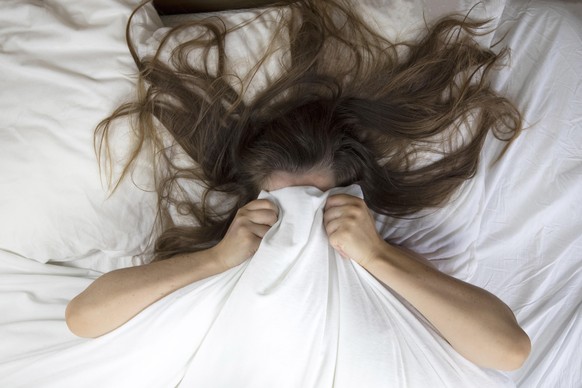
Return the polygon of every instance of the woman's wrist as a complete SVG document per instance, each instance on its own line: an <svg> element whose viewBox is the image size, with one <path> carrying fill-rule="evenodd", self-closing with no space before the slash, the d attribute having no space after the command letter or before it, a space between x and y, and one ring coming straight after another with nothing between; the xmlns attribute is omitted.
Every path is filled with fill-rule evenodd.
<svg viewBox="0 0 582 388"><path fill-rule="evenodd" d="M192 264L200 270L201 264L204 268L203 272L213 275L214 274L218 274L226 271L232 268L225 259L224 261L225 256L223 250L217 245L212 247L205 250L190 254L188 254L191 261L192 259Z"/></svg>
<svg viewBox="0 0 582 388"><path fill-rule="evenodd" d="M373 249L367 259L362 262L361 264L364 268L370 272L374 273L374 269L381 266L385 270L388 268L393 269L394 258L396 252L394 247L385 241L383 239L374 250Z"/></svg>

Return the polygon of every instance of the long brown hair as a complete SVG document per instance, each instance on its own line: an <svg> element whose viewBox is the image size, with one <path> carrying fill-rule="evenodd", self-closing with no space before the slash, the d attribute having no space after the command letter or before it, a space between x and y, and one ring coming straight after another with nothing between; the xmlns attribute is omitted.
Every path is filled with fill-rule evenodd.
<svg viewBox="0 0 582 388"><path fill-rule="evenodd" d="M158 168L156 178L162 231L156 242L155 254L158 259L211 247L223 237L237 210L256 197L266 179L275 171L300 172L323 166L331 168L339 185L358 183L362 188L368 206L380 214L401 217L446 203L461 184L475 174L482 146L488 132L505 142L514 139L521 129L521 115L512 103L495 92L489 84L490 72L508 52L504 49L497 52L478 46L473 37L485 33L486 22L474 21L462 16L449 16L428 27L425 36L413 42L390 42L367 26L350 7L339 0L302 0L279 5L278 25L273 40L265 54L245 76L236 78L228 67L225 39L231 31L220 18L214 17L177 26L168 32L156 53L145 58L139 58L129 39L129 45L139 70L137 99L121 106L97 127L95 140L99 156L106 154L113 121L123 117L132 117L136 140L120 179L129 174L138 155L145 150L153 151ZM280 72L250 98L247 89L258 69L285 50L279 59ZM199 35L179 45L168 56L166 47L171 38L195 25ZM171 207L193 221L192 226L174 225L166 214ZM175 162L173 150L177 147L191 159L191 166ZM185 183L190 181L205 189L198 197L184 191ZM200 59L195 65L188 56L194 49ZM168 146L167 132L179 147ZM212 198L225 198L218 207Z"/></svg>

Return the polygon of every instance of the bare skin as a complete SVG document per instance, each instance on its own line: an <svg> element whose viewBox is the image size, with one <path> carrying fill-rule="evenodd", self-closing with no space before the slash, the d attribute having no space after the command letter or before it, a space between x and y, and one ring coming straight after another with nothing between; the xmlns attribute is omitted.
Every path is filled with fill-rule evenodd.
<svg viewBox="0 0 582 388"><path fill-rule="evenodd" d="M420 256L384 241L376 230L373 218L364 201L355 197L341 194L328 197L324 213L324 223L331 245L346 258L352 259L381 281L403 297L428 319L457 352L479 366L503 370L514 370L521 366L529 354L531 346L529 338L519 325L509 307L489 292L439 272ZM240 264L252 256L257 249L264 235L277 220L278 212L276 206L268 200L255 200L240 209L222 241L213 248L201 252L178 255L170 259L141 266L117 270L104 274L68 304L66 314L67 323L72 332L83 337L97 337L115 329L125 323L151 304L174 291L196 281L223 272ZM310 185L325 190L335 186L331 174L325 171L313 171L302 175L274 174L265 186L266 191L294 185Z"/></svg>
<svg viewBox="0 0 582 388"><path fill-rule="evenodd" d="M66 311L66 321L69 328L74 334L83 337L97 337L112 331L125 323L151 304L171 293L191 283L223 272L240 264L252 256L257 249L264 234L277 220L278 208L269 200L255 200L240 209L222 241L212 248L199 252L177 255L169 259L140 266L114 270L99 277L85 290L69 302Z"/></svg>
<svg viewBox="0 0 582 388"><path fill-rule="evenodd" d="M519 325L509 307L491 293L447 275L435 269L425 259L410 251L390 244L383 240L376 230L375 223L368 208L362 199L347 195L330 196L326 204L324 215L324 223L332 246L345 257L351 258L382 282L387 285L410 303L430 321L455 350L472 362L483 367L504 370L518 369L529 355L531 346L529 338Z"/></svg>

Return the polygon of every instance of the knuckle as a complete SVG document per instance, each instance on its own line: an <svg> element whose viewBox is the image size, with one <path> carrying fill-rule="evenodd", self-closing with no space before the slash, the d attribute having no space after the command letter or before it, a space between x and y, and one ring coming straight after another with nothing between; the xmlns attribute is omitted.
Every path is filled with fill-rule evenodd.
<svg viewBox="0 0 582 388"><path fill-rule="evenodd" d="M269 223L273 224L278 220L278 216L275 214L274 213L271 217L270 221L272 221Z"/></svg>
<svg viewBox="0 0 582 388"><path fill-rule="evenodd" d="M351 230L360 226L360 223L357 216L350 214L344 218L342 225L342 230L349 229Z"/></svg>
<svg viewBox="0 0 582 388"><path fill-rule="evenodd" d="M235 220L239 218L243 217L248 214L248 209L247 209L243 207L241 208L239 208L235 216Z"/></svg>
<svg viewBox="0 0 582 388"><path fill-rule="evenodd" d="M337 235L335 234L329 237L329 242L334 248L337 247L338 243Z"/></svg>
<svg viewBox="0 0 582 388"><path fill-rule="evenodd" d="M337 228L330 238L331 240L332 238L335 243L344 239L345 232L343 228L342 227L338 227L340 228Z"/></svg>
<svg viewBox="0 0 582 388"><path fill-rule="evenodd" d="M246 245L252 245L254 241L253 235L250 233L246 233L241 236L242 243Z"/></svg>
<svg viewBox="0 0 582 388"><path fill-rule="evenodd" d="M244 216L238 216L233 220L232 225L235 229L238 229L245 225L246 220L246 217Z"/></svg>

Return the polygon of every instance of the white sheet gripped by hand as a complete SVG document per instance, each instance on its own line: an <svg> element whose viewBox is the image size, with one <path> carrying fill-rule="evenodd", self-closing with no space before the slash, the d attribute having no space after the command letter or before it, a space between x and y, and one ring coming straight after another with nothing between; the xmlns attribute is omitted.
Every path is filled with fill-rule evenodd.
<svg viewBox="0 0 582 388"><path fill-rule="evenodd" d="M75 386L110 387L254 387L369 387L495 387L512 385L503 374L478 368L458 354L416 313L410 309L365 270L354 262L343 258L329 245L322 219L325 202L329 195L340 193L363 196L356 185L345 188L337 188L324 193L313 187L291 187L259 195L276 203L280 210L279 220L269 231L252 259L226 272L184 287L154 304L122 327L97 339L15 361L0 367L0 385L14 387L71 387Z"/></svg>

